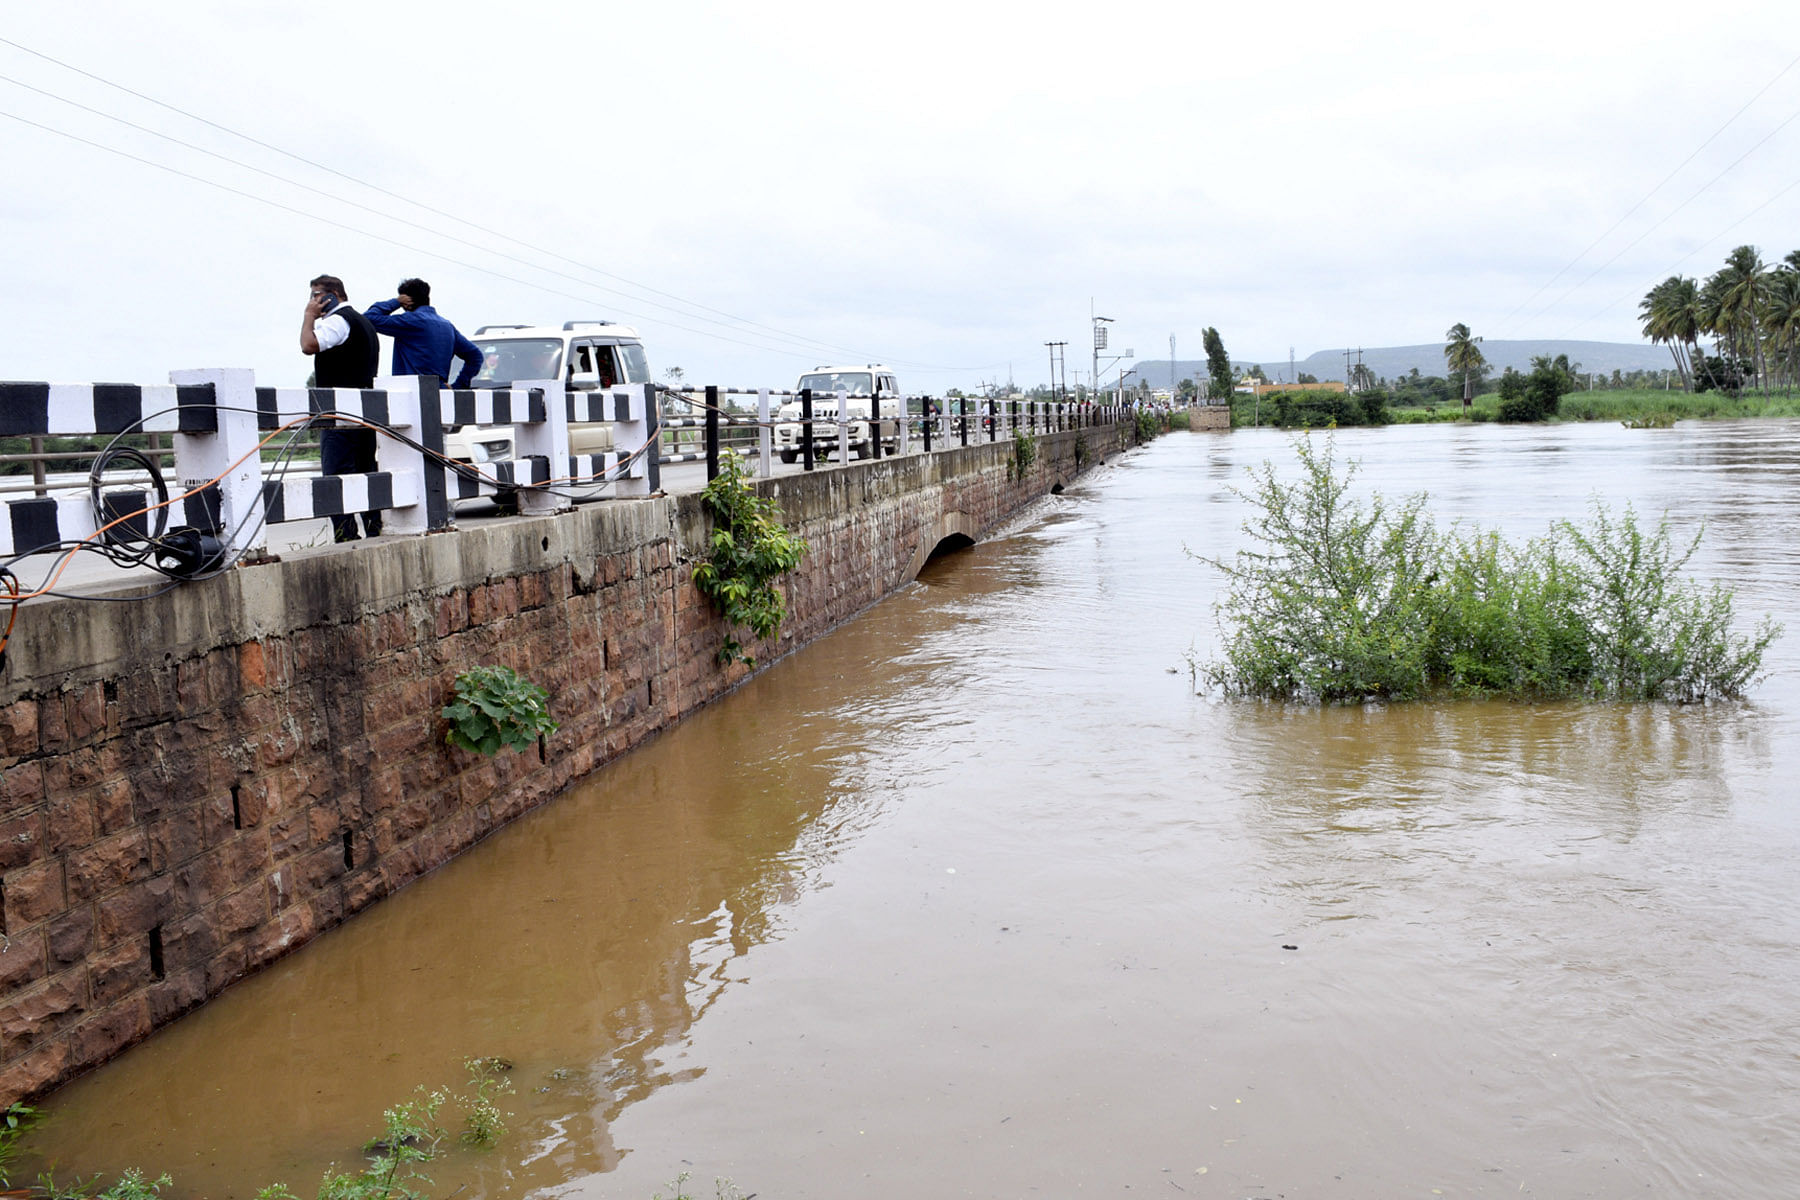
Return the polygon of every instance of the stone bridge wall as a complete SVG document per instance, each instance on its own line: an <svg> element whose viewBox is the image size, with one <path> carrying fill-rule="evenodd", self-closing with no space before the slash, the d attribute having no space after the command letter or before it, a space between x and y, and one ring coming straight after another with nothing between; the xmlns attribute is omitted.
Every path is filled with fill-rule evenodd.
<svg viewBox="0 0 1800 1200"><path fill-rule="evenodd" d="M602 503L557 515L310 551L159 594L140 584L111 593L141 597L125 603L37 601L21 609L0 687L0 1102L37 1095L102 1061L434 867L740 682L747 669L715 662L724 631L689 580L707 528L696 496ZM1040 436L1038 459L1022 482L1009 479L1007 443L874 462L762 482L812 549L789 584L790 612L780 644L753 648L764 663L821 635L907 582L943 532L982 535L1075 474L1078 437L1097 460L1122 448L1127 426ZM502 662L548 688L559 729L539 750L483 758L446 747L439 713L460 670Z"/></svg>

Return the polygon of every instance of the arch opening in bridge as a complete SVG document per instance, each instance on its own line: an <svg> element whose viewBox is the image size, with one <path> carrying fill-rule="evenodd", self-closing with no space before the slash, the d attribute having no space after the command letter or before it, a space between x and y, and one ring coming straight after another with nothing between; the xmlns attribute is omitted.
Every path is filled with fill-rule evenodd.
<svg viewBox="0 0 1800 1200"><path fill-rule="evenodd" d="M920 571L929 560L973 546L979 539L979 526L969 514L959 511L952 511L941 516L928 530L924 531L909 563L905 579L916 579Z"/></svg>
<svg viewBox="0 0 1800 1200"><path fill-rule="evenodd" d="M973 538L960 533L956 533L943 538L931 550L927 556L927 563L949 554L955 553L973 546L975 542Z"/></svg>

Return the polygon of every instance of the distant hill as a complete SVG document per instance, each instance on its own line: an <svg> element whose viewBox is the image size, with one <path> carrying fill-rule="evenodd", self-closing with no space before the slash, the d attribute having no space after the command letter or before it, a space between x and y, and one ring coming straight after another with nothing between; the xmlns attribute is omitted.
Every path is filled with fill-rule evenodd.
<svg viewBox="0 0 1800 1200"><path fill-rule="evenodd" d="M1572 364L1579 363L1582 371L1609 375L1614 371L1661 370L1673 367L1666 348L1645 343L1620 343L1568 340L1485 340L1480 346L1494 376L1509 366L1528 371L1533 356L1566 354ZM1359 360L1379 377L1395 380L1415 368L1423 375L1446 375L1442 343L1409 346L1362 348ZM1346 361L1343 349L1317 351L1294 363L1294 373L1307 373L1321 380L1345 380ZM1144 360L1125 376L1129 385L1143 377L1154 388L1167 388L1171 385L1169 360ZM1203 360L1176 360L1173 380L1206 378L1206 364ZM1265 375L1273 381L1293 382L1286 358L1260 362ZM1248 370L1255 360L1233 359L1239 371ZM1359 361L1354 347L1349 362Z"/></svg>

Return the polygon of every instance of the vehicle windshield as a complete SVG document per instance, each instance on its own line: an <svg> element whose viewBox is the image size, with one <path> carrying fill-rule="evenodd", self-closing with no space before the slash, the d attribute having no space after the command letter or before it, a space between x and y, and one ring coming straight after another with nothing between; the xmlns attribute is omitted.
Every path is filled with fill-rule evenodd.
<svg viewBox="0 0 1800 1200"><path fill-rule="evenodd" d="M625 383L650 383L651 377L643 345L635 343L620 343L619 349L624 361L624 369Z"/></svg>
<svg viewBox="0 0 1800 1200"><path fill-rule="evenodd" d="M516 381L540 381L560 378L563 345L560 339L550 338L478 340L474 342L483 354L483 364L472 382L474 387L504 387Z"/></svg>
<svg viewBox="0 0 1800 1200"><path fill-rule="evenodd" d="M805 375L800 378L796 390L810 389L816 392L835 393L841 389L852 395L871 395L873 391L871 372L847 372L818 372Z"/></svg>

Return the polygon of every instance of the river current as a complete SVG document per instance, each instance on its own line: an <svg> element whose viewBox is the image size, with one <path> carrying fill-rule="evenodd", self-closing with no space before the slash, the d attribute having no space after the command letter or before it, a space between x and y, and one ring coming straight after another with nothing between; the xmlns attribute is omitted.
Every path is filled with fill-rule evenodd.
<svg viewBox="0 0 1800 1200"><path fill-rule="evenodd" d="M1789 622L1748 702L1687 707L1476 702L1319 708L1224 702L1195 693L1187 657L1214 649L1216 572L1188 554L1228 556L1240 546L1246 468L1293 459L1285 433L1174 434L1111 461L989 542L932 563L917 583L448 865L53 1097L39 1148L68 1171L169 1170L179 1195L246 1196L275 1178L309 1196L327 1162L354 1163L382 1110L417 1084L455 1084L463 1057L493 1055L512 1062L511 1131L494 1151L453 1150L431 1168L441 1195L648 1198L686 1170L698 1196L719 1176L760 1197L1285 1196L1791 1197L1800 1162L1800 423L1755 420L1632 432L1616 425L1423 427L1338 431L1336 450L1390 498L1426 490L1433 514L1528 538L1600 501L1706 533L1692 572L1734 585L1743 624L1765 613Z"/></svg>

